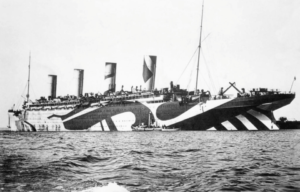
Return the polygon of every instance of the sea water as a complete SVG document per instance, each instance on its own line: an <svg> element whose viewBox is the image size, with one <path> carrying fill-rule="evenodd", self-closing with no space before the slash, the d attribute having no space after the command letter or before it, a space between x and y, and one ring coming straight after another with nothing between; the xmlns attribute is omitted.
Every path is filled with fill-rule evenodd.
<svg viewBox="0 0 300 192"><path fill-rule="evenodd" d="M30 133L0 132L0 191L79 191L91 192L104 191L108 192L173 191L300 191L300 130L287 130L283 131L210 131L146 132L42 132Z"/></svg>

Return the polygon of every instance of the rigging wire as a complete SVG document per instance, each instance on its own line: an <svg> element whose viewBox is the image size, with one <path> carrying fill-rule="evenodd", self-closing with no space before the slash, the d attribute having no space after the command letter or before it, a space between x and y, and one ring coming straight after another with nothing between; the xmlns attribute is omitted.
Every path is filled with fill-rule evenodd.
<svg viewBox="0 0 300 192"><path fill-rule="evenodd" d="M199 60L200 58L200 52L201 50L203 54L203 50L201 46L200 48L198 45L198 49L200 49L198 55L199 53L199 57L198 60L201 61ZM201 42L202 43L205 41L210 34L210 33L207 35L206 36ZM198 71L199 71L199 67L200 63L199 64L197 70ZM208 88L208 85L206 81L205 83ZM196 83L196 87L198 83L198 82L197 80ZM204 81L206 80L202 77L202 78ZM199 72L203 75L201 71ZM198 81L198 78L197 79Z"/></svg>
<svg viewBox="0 0 300 192"><path fill-rule="evenodd" d="M21 93L21 98L22 98L21 100L20 97L17 101L17 104L14 106L18 109L20 109L21 103L22 105L23 100L22 99L24 99L25 100L26 100L24 96L25 90L26 92L27 84L28 83L26 83L24 88L22 92Z"/></svg>
<svg viewBox="0 0 300 192"><path fill-rule="evenodd" d="M31 89L33 93L34 98L39 99L36 94L33 84L32 83ZM31 99L31 101L32 101L32 100Z"/></svg>
<svg viewBox="0 0 300 192"><path fill-rule="evenodd" d="M204 4L204 0L203 0L202 5L201 21L200 30L200 34L199 43L198 48L199 46L198 52L197 67L196 82L195 91L197 90L198 82L199 69L200 59L200 53L202 41L202 28L203 20Z"/></svg>
<svg viewBox="0 0 300 192"><path fill-rule="evenodd" d="M206 78L205 80L204 75L200 76L200 77L203 81L205 83L206 87L209 87L209 83L207 83ZM202 74L201 71L200 74ZM200 84L199 83L199 85L200 85Z"/></svg>
<svg viewBox="0 0 300 192"><path fill-rule="evenodd" d="M191 62L196 53L199 48L199 46L197 46L196 50L194 52L189 61L185 67L183 71L177 80L176 83L177 84L181 78L183 74ZM207 38L210 34L210 32L201 42L203 43ZM190 81L189 79L189 82L187 86L189 87Z"/></svg>
<svg viewBox="0 0 300 192"><path fill-rule="evenodd" d="M216 92L216 88L212 77L211 74L211 73L206 61L203 50L201 50L202 55L203 57L204 63L208 72L208 74L212 87L213 91Z"/></svg>
<svg viewBox="0 0 300 192"><path fill-rule="evenodd" d="M210 34L210 33L202 40L202 44Z"/></svg>
<svg viewBox="0 0 300 192"><path fill-rule="evenodd" d="M197 47L189 61L185 68L181 74L176 82L177 85L177 81L178 83L180 79L187 68L191 62L193 58L194 57L196 52L197 52L198 48L199 47Z"/></svg>
<svg viewBox="0 0 300 192"><path fill-rule="evenodd" d="M192 77L192 75L194 71L195 70L191 70L190 76L188 77L190 77L187 85L187 91L189 89ZM195 65L197 63L193 64ZM197 50L196 49L196 51L197 51ZM194 68L194 65L193 67Z"/></svg>

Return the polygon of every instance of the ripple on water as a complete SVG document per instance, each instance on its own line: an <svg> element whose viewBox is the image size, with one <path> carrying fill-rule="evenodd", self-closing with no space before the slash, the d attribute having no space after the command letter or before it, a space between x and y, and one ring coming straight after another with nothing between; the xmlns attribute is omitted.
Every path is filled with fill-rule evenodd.
<svg viewBox="0 0 300 192"><path fill-rule="evenodd" d="M116 185L123 187L129 191L264 191L269 191L275 188L279 191L300 191L300 151L295 143L299 141L300 131L290 132L183 132L176 132L168 134L156 132L138 133L75 133L2 133L0 140L4 145L0 145L0 190L5 191L77 191L102 189L110 183L117 182Z"/></svg>

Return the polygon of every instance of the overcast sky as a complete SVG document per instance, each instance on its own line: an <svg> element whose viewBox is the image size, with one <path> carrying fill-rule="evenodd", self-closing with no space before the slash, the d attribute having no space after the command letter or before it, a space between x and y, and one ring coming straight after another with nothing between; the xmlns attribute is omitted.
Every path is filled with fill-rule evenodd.
<svg viewBox="0 0 300 192"><path fill-rule="evenodd" d="M131 86L143 85L142 73L143 55L157 55L156 88L168 87L171 80L185 89L193 90L195 86L196 56L192 57L197 47L199 40L201 13L201 0L64 0L0 0L0 62L1 66L0 85L1 90L0 105L0 127L7 126L7 110L13 105L22 103L22 95L26 94L25 87L27 82L29 53L31 50L31 86L30 97L35 99L48 94L49 86L47 77L49 73L58 75L57 95L73 94L73 72L75 68L84 69L84 92L96 92L105 90L104 82L105 62L117 62L117 77L116 81L118 91L123 84L125 89L130 90ZM200 68L199 89L209 89L214 95L222 87L227 87L229 82L235 82L239 88L243 87L247 90L260 87L280 89L282 91L289 91L294 77L300 77L300 0L253 0L249 1L233 0L206 0L204 7L204 12ZM289 105L275 112L275 117L286 116L291 119L300 119L299 108L300 100L297 95L295 100ZM300 79L295 81L292 91L300 92Z"/></svg>

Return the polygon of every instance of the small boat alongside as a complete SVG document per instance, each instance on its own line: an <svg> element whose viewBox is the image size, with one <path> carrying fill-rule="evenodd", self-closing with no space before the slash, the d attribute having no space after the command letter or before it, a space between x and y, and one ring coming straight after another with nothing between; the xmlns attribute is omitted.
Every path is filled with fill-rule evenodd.
<svg viewBox="0 0 300 192"><path fill-rule="evenodd" d="M179 128L170 127L164 126L161 127L157 126L149 126L142 124L137 126L132 126L132 131L164 131L169 132L182 130Z"/></svg>
<svg viewBox="0 0 300 192"><path fill-rule="evenodd" d="M134 126L136 127L132 126L132 131L162 131L162 128L160 127L149 127L145 125L141 125L137 126Z"/></svg>
<svg viewBox="0 0 300 192"><path fill-rule="evenodd" d="M162 128L162 131L170 132L173 131L180 131L180 128Z"/></svg>
<svg viewBox="0 0 300 192"><path fill-rule="evenodd" d="M170 132L173 131L179 131L180 129L181 128L177 128L171 127L173 128L164 126L162 127L162 131Z"/></svg>

